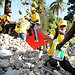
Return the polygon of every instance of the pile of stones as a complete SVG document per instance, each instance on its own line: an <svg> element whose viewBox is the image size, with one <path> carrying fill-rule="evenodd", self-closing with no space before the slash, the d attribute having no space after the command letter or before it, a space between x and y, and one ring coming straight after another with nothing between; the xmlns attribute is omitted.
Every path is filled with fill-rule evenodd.
<svg viewBox="0 0 75 75"><path fill-rule="evenodd" d="M43 52L44 51L34 50L29 46L27 42L22 40L22 39L19 38L15 39L13 37L6 34L0 34L0 75L71 75L71 74L60 67L60 69L58 72L56 68L50 66L50 64L47 65L49 66L44 66L45 61L49 59L48 54ZM75 63L75 61L73 60L71 60L71 58L74 58L70 56L70 60L70 61ZM72 45L72 48L75 47L75 46ZM72 54L73 53L69 54L70 55ZM69 50L70 52L70 47Z"/></svg>

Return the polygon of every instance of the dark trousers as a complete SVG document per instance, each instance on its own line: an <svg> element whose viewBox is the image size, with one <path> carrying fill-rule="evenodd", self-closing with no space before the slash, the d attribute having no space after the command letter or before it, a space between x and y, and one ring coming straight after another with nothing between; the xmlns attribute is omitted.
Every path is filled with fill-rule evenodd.
<svg viewBox="0 0 75 75"><path fill-rule="evenodd" d="M5 26L6 32L4 32L8 34L9 30L10 26L11 27L11 31L12 33L15 28L16 24L6 24Z"/></svg>
<svg viewBox="0 0 75 75"><path fill-rule="evenodd" d="M61 67L65 70L69 72L73 75L75 75L75 68L71 66L70 61L69 63L68 58L64 57L63 61L59 61ZM49 63L52 67L56 67L57 65L57 60L56 60L51 57L50 58L47 62L49 62Z"/></svg>
<svg viewBox="0 0 75 75"><path fill-rule="evenodd" d="M75 68L73 68L67 58L65 57L63 61L60 61L60 66L65 70L69 72L73 75L75 75Z"/></svg>

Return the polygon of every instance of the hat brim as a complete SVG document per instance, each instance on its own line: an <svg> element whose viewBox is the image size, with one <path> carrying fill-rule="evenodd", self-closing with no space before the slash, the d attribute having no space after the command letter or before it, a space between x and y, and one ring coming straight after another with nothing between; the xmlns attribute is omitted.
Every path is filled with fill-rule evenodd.
<svg viewBox="0 0 75 75"><path fill-rule="evenodd" d="M64 25L67 26L67 24L65 23L60 24L62 25L58 25L60 26Z"/></svg>

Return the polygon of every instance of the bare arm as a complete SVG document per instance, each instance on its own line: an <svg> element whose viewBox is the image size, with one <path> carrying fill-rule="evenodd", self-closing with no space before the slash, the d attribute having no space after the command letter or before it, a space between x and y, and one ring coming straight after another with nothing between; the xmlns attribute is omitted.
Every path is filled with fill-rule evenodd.
<svg viewBox="0 0 75 75"><path fill-rule="evenodd" d="M47 39L47 41L52 42L53 42L54 38L53 40L51 36L48 36Z"/></svg>

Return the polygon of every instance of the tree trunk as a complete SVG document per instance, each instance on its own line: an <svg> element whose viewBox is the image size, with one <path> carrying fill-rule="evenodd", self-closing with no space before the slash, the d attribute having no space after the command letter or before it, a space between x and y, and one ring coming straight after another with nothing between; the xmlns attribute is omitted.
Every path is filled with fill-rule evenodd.
<svg viewBox="0 0 75 75"><path fill-rule="evenodd" d="M7 10L10 9L11 9L11 4L12 0L5 0L5 5L4 14L7 14Z"/></svg>

